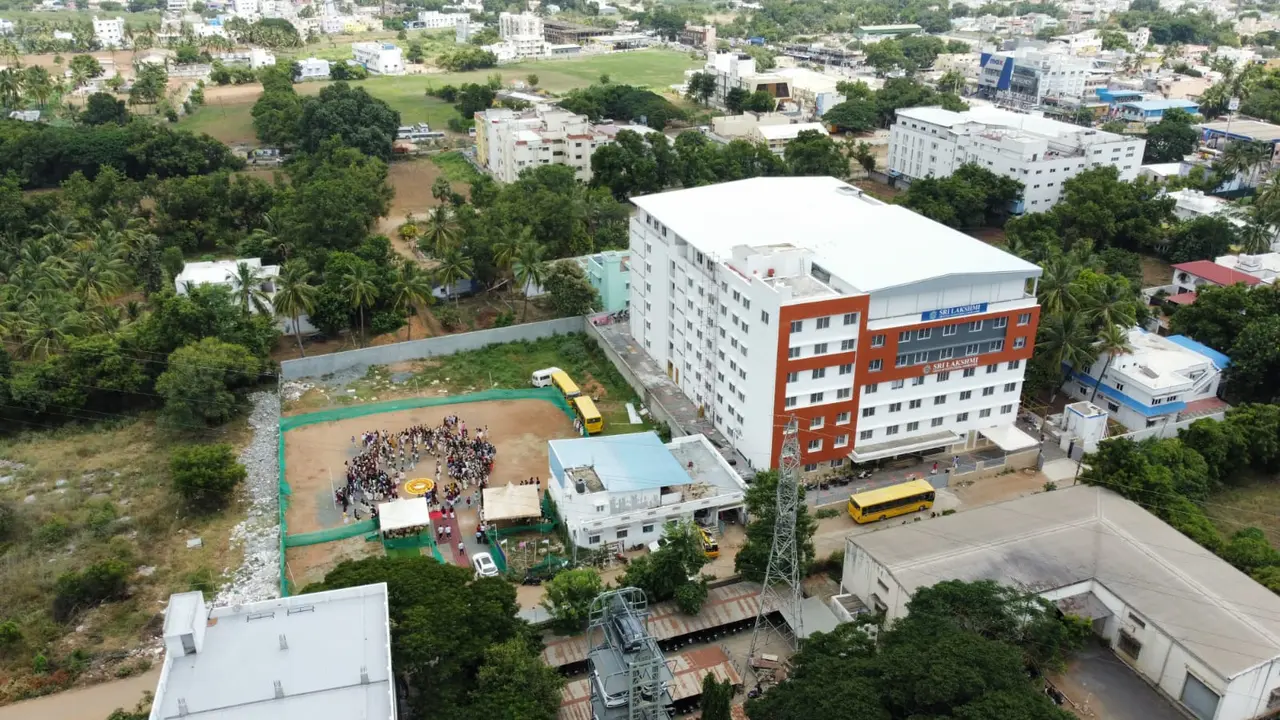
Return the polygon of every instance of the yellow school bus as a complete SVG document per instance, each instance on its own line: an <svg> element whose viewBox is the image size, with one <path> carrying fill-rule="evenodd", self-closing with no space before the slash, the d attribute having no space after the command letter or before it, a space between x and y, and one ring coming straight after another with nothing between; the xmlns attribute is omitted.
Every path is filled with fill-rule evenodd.
<svg viewBox="0 0 1280 720"><path fill-rule="evenodd" d="M931 508L935 499L935 490L929 482L924 480L913 480L907 482L851 495L848 504L848 511L852 519L858 523L867 523Z"/></svg>
<svg viewBox="0 0 1280 720"><path fill-rule="evenodd" d="M709 558L717 558L720 553L718 543L713 535L707 529L699 527L698 530L700 534L705 556Z"/></svg>
<svg viewBox="0 0 1280 720"><path fill-rule="evenodd" d="M577 385L573 381L564 371L556 371L551 376L553 384L560 390L566 399L570 399L579 396L581 392Z"/></svg>
<svg viewBox="0 0 1280 720"><path fill-rule="evenodd" d="M582 421L584 426L589 434L599 434L603 428L603 421L601 416L594 403L590 397L579 395L573 399L573 405L578 416Z"/></svg>

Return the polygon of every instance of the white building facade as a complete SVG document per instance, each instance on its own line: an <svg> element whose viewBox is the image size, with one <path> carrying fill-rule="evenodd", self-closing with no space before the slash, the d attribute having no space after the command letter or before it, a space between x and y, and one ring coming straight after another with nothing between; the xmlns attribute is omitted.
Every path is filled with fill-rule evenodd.
<svg viewBox="0 0 1280 720"><path fill-rule="evenodd" d="M462 23L468 22L470 18L469 13L442 13L438 11L422 11L418 13L416 29L435 29L454 28Z"/></svg>
<svg viewBox="0 0 1280 720"><path fill-rule="evenodd" d="M1113 356L1105 352L1087 369L1073 369L1064 389L1071 396L1105 408L1113 419L1134 431L1172 423L1206 410L1219 410L1226 407L1217 397L1223 372L1230 362L1226 356L1186 337L1178 335L1166 337L1137 328L1127 331L1131 351Z"/></svg>
<svg viewBox="0 0 1280 720"><path fill-rule="evenodd" d="M619 541L625 547L650 543L662 537L667 522L693 521L704 527L716 528L723 516L741 523L747 485L704 435L693 435L677 438L664 446L654 432L550 441L547 490L577 547L596 548Z"/></svg>
<svg viewBox="0 0 1280 720"><path fill-rule="evenodd" d="M962 112L953 112L937 107L904 108L899 110L890 133L888 168L891 174L912 179L927 177L947 177L964 164L974 163L993 172L1019 181L1024 185L1023 202L1014 212L1045 212L1061 199L1063 182L1085 170L1104 165L1116 166L1121 180L1132 181L1138 176L1146 140L981 105Z"/></svg>
<svg viewBox="0 0 1280 720"><path fill-rule="evenodd" d="M371 73L381 75L402 75L405 71L401 49L391 43L379 42L359 42L352 44L354 59Z"/></svg>
<svg viewBox="0 0 1280 720"><path fill-rule="evenodd" d="M795 415L806 472L923 451L977 447L982 429L1010 426L1016 414L1025 366L1031 355L1039 313L1034 291L1040 268L900 207L885 204L834 178L760 178L632 198L639 210L631 219L631 336L757 469L777 466L785 424Z"/></svg>
<svg viewBox="0 0 1280 720"><path fill-rule="evenodd" d="M183 270L174 279L175 290L178 295L186 296L192 288L204 285L220 285L231 289L234 294L237 290L238 265L244 264L256 272L259 285L257 289L265 296L265 303L270 308L276 292L280 266L262 265L260 257L232 260L190 262L185 264ZM292 317L277 316L278 324L282 332L307 334L318 332L311 324L307 315L301 314L296 331ZM251 305L250 312L257 313L258 309Z"/></svg>
<svg viewBox="0 0 1280 720"><path fill-rule="evenodd" d="M125 21L121 16L114 19L99 19L95 16L92 20L95 38L100 45L107 48L117 47L123 47L125 35Z"/></svg>
<svg viewBox="0 0 1280 720"><path fill-rule="evenodd" d="M540 165L559 164L572 167L578 180L585 182L591 179L591 157L595 149L612 141L607 135L596 130L586 117L544 104L529 111L518 112L503 108L494 108L476 114L477 142L477 157L494 178L503 182L514 182L524 169Z"/></svg>
<svg viewBox="0 0 1280 720"><path fill-rule="evenodd" d="M328 79L330 75L330 61L313 57L298 61L298 74L295 79L298 81Z"/></svg>

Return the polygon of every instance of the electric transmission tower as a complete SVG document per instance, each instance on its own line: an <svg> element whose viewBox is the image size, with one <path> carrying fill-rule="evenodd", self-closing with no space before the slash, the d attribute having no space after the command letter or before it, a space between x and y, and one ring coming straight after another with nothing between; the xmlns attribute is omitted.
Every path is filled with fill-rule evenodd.
<svg viewBox="0 0 1280 720"><path fill-rule="evenodd" d="M775 635L795 650L802 635L801 605L802 597L800 580L799 551L796 531L800 475L800 451L798 435L798 418L791 416L785 429L779 465L776 498L776 517L772 545L762 589L759 598L759 607L748 656L748 665L757 660L757 653L770 645ZM773 612L782 616L776 620L772 619Z"/></svg>

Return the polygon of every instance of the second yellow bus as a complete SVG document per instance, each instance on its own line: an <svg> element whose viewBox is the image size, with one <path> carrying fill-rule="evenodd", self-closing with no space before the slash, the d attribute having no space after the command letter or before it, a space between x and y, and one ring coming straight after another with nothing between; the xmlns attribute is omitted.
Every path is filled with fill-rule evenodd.
<svg viewBox="0 0 1280 720"><path fill-rule="evenodd" d="M580 395L573 398L573 405L578 416L588 433L593 435L601 432L603 428L603 420L593 401L590 397Z"/></svg>
<svg viewBox="0 0 1280 720"><path fill-rule="evenodd" d="M580 395L581 391L576 384L564 371L557 371L551 374L552 382L562 393L566 399L571 399Z"/></svg>
<svg viewBox="0 0 1280 720"><path fill-rule="evenodd" d="M926 480L913 480L907 482L851 495L848 504L848 512L854 521L861 524L877 521L909 513L930 509L935 499L935 488Z"/></svg>

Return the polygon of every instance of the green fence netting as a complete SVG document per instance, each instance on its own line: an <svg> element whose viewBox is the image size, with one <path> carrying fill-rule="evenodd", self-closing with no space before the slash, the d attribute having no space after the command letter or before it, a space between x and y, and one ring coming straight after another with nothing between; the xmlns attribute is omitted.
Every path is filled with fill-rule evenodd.
<svg viewBox="0 0 1280 720"><path fill-rule="evenodd" d="M284 547L299 547L341 540L378 531L378 524L372 519L367 519L335 527L312 532L284 536Z"/></svg>
<svg viewBox="0 0 1280 720"><path fill-rule="evenodd" d="M382 538L383 548L392 549L434 547L435 543L430 530L415 536L392 538Z"/></svg>
<svg viewBox="0 0 1280 720"><path fill-rule="evenodd" d="M289 430L314 424L348 419L377 414L444 405L489 401L535 399L550 402L573 420L574 413L560 392L552 386L547 388L496 389L456 396L405 398L398 400L334 408L311 413L282 417L279 423L278 452L279 479L280 585L282 596L289 596L285 551L287 547L295 547L343 539L376 530L376 526L364 527L364 522L293 536L288 535L286 513L292 492L286 480L285 445L284 434ZM499 559L501 553L494 553L495 561L504 572L505 558ZM445 562L438 549L433 546L433 555L440 562Z"/></svg>

